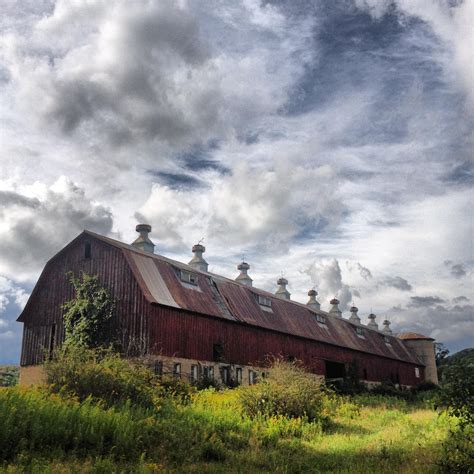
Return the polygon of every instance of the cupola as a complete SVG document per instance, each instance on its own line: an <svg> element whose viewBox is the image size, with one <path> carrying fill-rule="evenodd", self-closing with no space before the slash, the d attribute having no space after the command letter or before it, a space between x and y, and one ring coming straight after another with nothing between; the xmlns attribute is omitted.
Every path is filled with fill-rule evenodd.
<svg viewBox="0 0 474 474"><path fill-rule="evenodd" d="M360 324L360 318L358 315L358 308L353 305L350 309L350 313L351 313L349 320L350 321L353 323Z"/></svg>
<svg viewBox="0 0 474 474"><path fill-rule="evenodd" d="M330 311L329 309L329 314L336 317L341 318L342 318L342 313L339 308L339 303L340 303L338 299L334 297L331 301L330 299L330 304L332 305Z"/></svg>
<svg viewBox="0 0 474 474"><path fill-rule="evenodd" d="M136 231L140 234L132 244L135 247L140 250L153 254L155 246L148 236L152 229L151 225L145 224L138 224L136 227Z"/></svg>
<svg viewBox="0 0 474 474"><path fill-rule="evenodd" d="M253 282L252 278L248 275L248 270L250 269L250 265L246 262L242 261L237 267L240 273L239 274L236 278L235 280L240 283L248 286L252 286Z"/></svg>
<svg viewBox="0 0 474 474"><path fill-rule="evenodd" d="M275 294L278 298L290 300L290 296L291 296L290 292L288 291L286 287L288 283L288 282L284 277L280 277L277 281L278 288Z"/></svg>
<svg viewBox="0 0 474 474"><path fill-rule="evenodd" d="M312 289L308 291L308 293L309 299L307 303L307 306L313 309L318 310L320 309L320 304L317 300L316 298L318 294L318 293L316 290Z"/></svg>
<svg viewBox="0 0 474 474"><path fill-rule="evenodd" d="M198 243L192 247L192 251L194 255L188 264L195 269L204 272L208 272L208 264L204 258L203 259L203 254L206 249L202 244Z"/></svg>

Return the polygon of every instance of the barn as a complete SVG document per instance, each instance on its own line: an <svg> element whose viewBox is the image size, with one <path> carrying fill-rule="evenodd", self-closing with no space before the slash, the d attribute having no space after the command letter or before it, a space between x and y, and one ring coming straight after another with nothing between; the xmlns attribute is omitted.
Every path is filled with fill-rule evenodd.
<svg viewBox="0 0 474 474"><path fill-rule="evenodd" d="M101 283L116 300L114 324L120 336L122 345L130 356L143 355L158 374L173 374L193 381L205 376L223 383L251 384L264 375L268 362L273 357L283 357L289 360L300 360L313 374L331 379L344 377L350 366L358 369L360 379L372 384L388 380L403 386L413 386L426 381L437 383L433 339L417 334L393 335L387 320L379 330L375 315L369 315L369 325L362 324L356 307L352 307L350 319L343 318L335 297L329 312L321 311L315 290L310 290L307 305L292 300L284 277L278 280L278 290L273 294L253 287L247 262L238 264L239 276L234 280L208 272L208 266L203 257L205 247L199 243L193 247L194 256L188 265L154 253L154 245L149 238L150 226L143 224L137 226L138 238L130 245L85 230L48 261L18 321L24 324L21 357L21 384L41 382L43 375L41 365L48 354L64 340L61 305L74 296L67 272L97 275Z"/></svg>

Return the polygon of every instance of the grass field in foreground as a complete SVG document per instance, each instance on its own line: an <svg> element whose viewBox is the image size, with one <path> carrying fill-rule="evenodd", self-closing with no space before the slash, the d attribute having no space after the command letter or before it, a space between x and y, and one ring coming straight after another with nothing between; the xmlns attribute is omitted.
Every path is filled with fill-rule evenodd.
<svg viewBox="0 0 474 474"><path fill-rule="evenodd" d="M339 404L329 426L322 430L320 425L281 417L250 419L242 414L238 401L238 389L220 392L204 391L195 395L191 404L183 406L163 407L162 411L150 417L150 413L135 412L129 407L97 413L97 406L64 401L58 397L46 397L24 389L5 389L0 395L0 411L7 408L5 393L11 391L10 403L23 411L23 420L30 416L39 421L44 410L44 417L55 416L46 430L53 431L60 428L60 417L68 417L74 428L68 436L93 436L105 446L113 443L116 436L119 447L94 452L97 448L91 443L90 451L82 449L80 443L69 448L40 449L45 436L41 434L42 425L36 427L34 420L27 430L37 430L38 441L29 445L27 439L23 440L24 448L14 459L0 466L0 471L7 472L59 473L120 472L260 472L415 473L437 472L437 462L441 455L441 445L447 434L450 422L448 418L420 405L411 405L402 400L365 395ZM122 433L114 433L114 429L128 431L133 438L127 440ZM10 413L8 420L11 426L15 426L14 414ZM58 444L68 435L58 431ZM102 428L106 434L100 438Z"/></svg>

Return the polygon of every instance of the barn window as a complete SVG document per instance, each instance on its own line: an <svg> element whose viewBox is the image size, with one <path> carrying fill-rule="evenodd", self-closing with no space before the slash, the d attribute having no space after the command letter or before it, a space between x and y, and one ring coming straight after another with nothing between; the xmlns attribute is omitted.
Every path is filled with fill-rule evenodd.
<svg viewBox="0 0 474 474"><path fill-rule="evenodd" d="M174 363L173 368L173 375L179 377L181 374L181 363Z"/></svg>
<svg viewBox="0 0 474 474"><path fill-rule="evenodd" d="M227 367L221 367L220 371L221 373L221 379L223 384L226 385L228 384L229 380L229 368Z"/></svg>
<svg viewBox="0 0 474 474"><path fill-rule="evenodd" d="M358 336L364 338L364 336L363 329L360 327L355 327L355 330Z"/></svg>
<svg viewBox="0 0 474 474"><path fill-rule="evenodd" d="M416 378L420 378L420 372L418 367L415 367L415 376Z"/></svg>
<svg viewBox="0 0 474 474"><path fill-rule="evenodd" d="M222 344L218 343L217 343L213 345L213 360L217 362L224 361L224 349Z"/></svg>
<svg viewBox="0 0 474 474"><path fill-rule="evenodd" d="M249 385L252 385L256 383L256 375L254 371L253 370L249 370Z"/></svg>
<svg viewBox="0 0 474 474"><path fill-rule="evenodd" d="M212 366L205 366L203 369L203 377L208 380L213 380L214 378L214 367Z"/></svg>
<svg viewBox="0 0 474 474"><path fill-rule="evenodd" d="M91 257L91 244L90 242L86 242L84 246L84 258L86 259L90 259Z"/></svg>
<svg viewBox="0 0 474 474"><path fill-rule="evenodd" d="M198 365L194 364L192 365L191 366L191 382L196 382L198 379Z"/></svg>
<svg viewBox="0 0 474 474"><path fill-rule="evenodd" d="M163 373L163 362L161 361L155 361L154 366L154 372L157 376L161 377Z"/></svg>
<svg viewBox="0 0 474 474"><path fill-rule="evenodd" d="M183 270L182 271L181 269L180 274L181 281L194 285L198 286L198 282L197 275L194 274L190 272Z"/></svg>
<svg viewBox="0 0 474 474"><path fill-rule="evenodd" d="M326 373L326 378L331 379L340 378L344 378L345 376L345 364L331 361L325 361Z"/></svg>
<svg viewBox="0 0 474 474"><path fill-rule="evenodd" d="M326 323L326 319L325 316L324 316L320 314L316 314L316 318L319 323L324 324Z"/></svg>
<svg viewBox="0 0 474 474"><path fill-rule="evenodd" d="M368 375L367 370L365 367L363 370L364 376L364 380L368 380Z"/></svg>
<svg viewBox="0 0 474 474"><path fill-rule="evenodd" d="M391 341L389 337L388 336L384 336L384 342L387 344L391 344Z"/></svg>
<svg viewBox="0 0 474 474"><path fill-rule="evenodd" d="M242 383L242 368L237 368L236 371L236 381L238 385L241 385Z"/></svg>
<svg viewBox="0 0 474 474"><path fill-rule="evenodd" d="M271 307L271 299L268 297L262 295L256 294L255 293L255 297L259 305L267 307Z"/></svg>

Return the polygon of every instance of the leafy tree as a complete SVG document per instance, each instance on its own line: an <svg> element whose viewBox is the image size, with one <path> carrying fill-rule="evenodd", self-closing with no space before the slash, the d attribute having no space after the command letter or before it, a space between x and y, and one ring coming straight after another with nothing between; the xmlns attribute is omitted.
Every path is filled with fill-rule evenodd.
<svg viewBox="0 0 474 474"><path fill-rule="evenodd" d="M72 272L68 272L68 277L75 290L75 297L62 305L64 316L65 338L65 347L70 346L88 348L104 347L115 342L115 338L112 332L112 327L111 322L114 314L115 302L106 289L100 285L98 276L82 273L81 278L76 278Z"/></svg>
<svg viewBox="0 0 474 474"><path fill-rule="evenodd" d="M439 367L449 354L450 353L449 349L447 349L443 343L435 343L435 356L436 366Z"/></svg>

